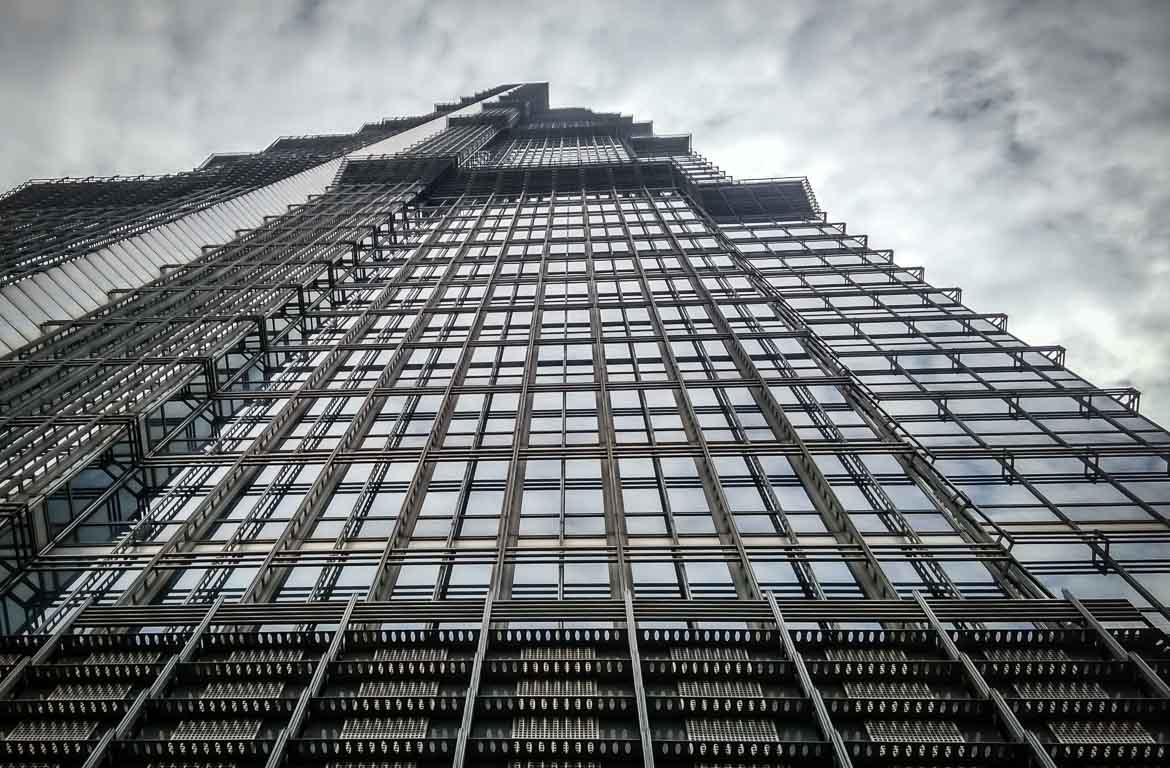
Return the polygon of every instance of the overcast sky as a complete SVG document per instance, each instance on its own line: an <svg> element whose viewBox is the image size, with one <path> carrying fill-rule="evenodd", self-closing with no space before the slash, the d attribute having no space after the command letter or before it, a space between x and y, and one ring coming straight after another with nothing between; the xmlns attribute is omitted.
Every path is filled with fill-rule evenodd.
<svg viewBox="0 0 1170 768"><path fill-rule="evenodd" d="M193 167L211 152L259 150L278 135L350 131L377 117L430 111L430 104L509 81L548 80L554 106L585 106L653 119L658 133L693 133L695 149L738 178L807 174L831 221L845 221L878 248L893 248L899 264L926 266L928 280L939 286L962 286L966 302L978 311L1009 313L1009 329L1031 343L1066 345L1070 367L1101 386L1135 385L1143 391L1143 413L1170 425L1170 2L768 3L415 2L84 2L0 0L0 101L5 111L0 144L0 189L32 177L170 172Z"/></svg>

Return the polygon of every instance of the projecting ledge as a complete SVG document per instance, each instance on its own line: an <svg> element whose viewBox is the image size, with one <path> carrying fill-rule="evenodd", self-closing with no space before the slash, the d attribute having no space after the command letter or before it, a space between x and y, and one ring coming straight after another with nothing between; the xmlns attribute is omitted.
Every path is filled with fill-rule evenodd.
<svg viewBox="0 0 1170 768"><path fill-rule="evenodd" d="M645 157L669 155L689 155L692 147L690 134L679 134L681 135L643 136L631 136L630 141L631 147L639 157Z"/></svg>
<svg viewBox="0 0 1170 768"><path fill-rule="evenodd" d="M360 157L347 159L336 182L341 185L386 184L419 180L427 184L455 166L456 162L455 157L447 156L423 157L407 155L399 156L380 156Z"/></svg>
<svg viewBox="0 0 1170 768"><path fill-rule="evenodd" d="M806 178L800 178L739 181L728 184L696 185L701 204L715 220L744 220L785 218L789 217L802 218L812 216L820 211Z"/></svg>

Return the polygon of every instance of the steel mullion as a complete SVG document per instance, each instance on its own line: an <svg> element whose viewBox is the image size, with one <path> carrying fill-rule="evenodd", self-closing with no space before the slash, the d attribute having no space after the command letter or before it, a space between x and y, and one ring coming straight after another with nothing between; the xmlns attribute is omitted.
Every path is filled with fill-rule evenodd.
<svg viewBox="0 0 1170 768"><path fill-rule="evenodd" d="M791 462L806 491L832 534L840 541L860 547L866 559L856 567L848 565L860 588L872 597L897 598L897 591L886 576L878 560L869 549L866 539L857 529L806 447L805 442L768 389L762 376L740 343L732 341L724 343L753 394L762 413L779 440L797 445L799 451ZM734 339L735 335L717 304L688 260L689 280L696 293L703 296L711 319L729 339ZM719 232L717 225L703 219L698 207L688 202L689 207L718 240ZM681 261L687 257L674 235L670 232ZM669 224L655 207L660 226L670 233Z"/></svg>
<svg viewBox="0 0 1170 768"><path fill-rule="evenodd" d="M614 450L616 438L609 394L609 380L604 349L604 332L597 290L597 279L591 233L590 202L586 197L583 201L582 227L586 241L585 254L592 353L597 389L595 400L597 407L598 438L605 452L601 462L601 475L608 544L615 547L615 560L608 565L611 595L622 594L633 588L634 580L626 552L629 543L619 477L616 471L617 461ZM611 188L607 190L608 200L617 201L617 192ZM566 324L569 311L566 307Z"/></svg>
<svg viewBox="0 0 1170 768"><path fill-rule="evenodd" d="M494 593L490 588L485 594L479 628L479 635L474 656L454 755L452 764L453 768L463 768L464 764L468 741L474 720L475 710L478 698L483 665L486 657L492 622L493 601Z"/></svg>
<svg viewBox="0 0 1170 768"><path fill-rule="evenodd" d="M633 682L639 734L642 750L642 763L644 768L654 768L655 763L653 749L652 732L648 714L646 690L644 684L638 642L637 620L630 589L623 591L623 605Z"/></svg>
<svg viewBox="0 0 1170 768"><path fill-rule="evenodd" d="M691 442L698 446L700 453L696 463L707 498L711 501L712 517L720 537L735 547L738 560L727 563L739 598L759 597L760 591L750 559L747 555L714 468L710 450L697 419L693 405L687 392L684 378L668 341L670 337L659 312L631 230L629 218L619 199L616 213L630 245L629 257L634 265L640 290L650 299L647 308L651 323L661 340L657 342L670 377L678 385L674 393L680 416ZM644 203L655 211L653 196L645 187L641 187L638 194L632 198L641 223L642 208L636 204ZM674 240L676 258L681 259L686 256ZM679 582L686 595L689 578Z"/></svg>
<svg viewBox="0 0 1170 768"><path fill-rule="evenodd" d="M1137 671L1138 675L1160 699L1170 698L1170 686L1135 652L1128 651L1121 644L1081 601L1068 590L1064 589L1063 594L1064 598L1077 610L1086 625L1092 629L1108 652L1115 660L1131 663Z"/></svg>
<svg viewBox="0 0 1170 768"><path fill-rule="evenodd" d="M786 656L793 664L799 685L803 694L812 704L818 728L830 746L838 768L852 768L852 764L843 742L830 717L819 690L809 674L803 658L792 639L786 622L773 592L767 591L765 598Z"/></svg>
<svg viewBox="0 0 1170 768"><path fill-rule="evenodd" d="M225 505L234 499L239 489L259 471L244 472L243 457L266 450L269 444L286 435L288 428L295 424L308 409L309 403L300 403L295 398L272 416L261 435L253 439L242 456L232 464L232 468L169 539L161 553L178 547L182 542L187 541L212 521L215 510L221 503ZM332 376L348 356L334 350L315 366L311 374L300 381L299 388L309 389L317 387L323 379ZM125 589L119 603L142 598L135 593L142 590L152 567L148 564L131 585ZM366 317L364 321L355 323L342 337L359 338L372 326L373 317ZM423 259L421 250L405 265L412 268ZM156 579L156 588L162 584ZM407 274L405 266L401 274Z"/></svg>
<svg viewBox="0 0 1170 768"><path fill-rule="evenodd" d="M498 600L510 600L514 576L514 566L508 557L509 549L518 547L527 460L521 450L527 448L533 408L530 404L530 394L538 370L539 344L542 314L542 301L546 287L547 264L549 259L551 226L557 202L556 194L551 194L549 200L541 204L547 208L546 218L548 222L545 226L537 272L537 282L531 302L525 300L525 305L532 304L525 350L525 356L515 428L516 438L513 443L500 520L496 552L497 561L490 578L489 589ZM509 307L514 311L516 292ZM508 235L515 231L515 220ZM518 205L516 220L522 207Z"/></svg>
<svg viewBox="0 0 1170 768"><path fill-rule="evenodd" d="M786 314L796 320L796 324L807 331L810 343L803 345L811 358L817 361L829 371L838 371L851 381L851 385L838 388L857 414L864 416L877 435L886 435L891 441L901 441L903 437L889 427L890 419L883 412L875 413L872 397L857 397L855 387L865 391L865 385L845 366L833 356L831 348L824 343L799 312L790 311ZM911 479L918 479L940 501L939 510L949 509L953 520L960 524L955 526L960 535L966 534L988 543L993 542L981 527L961 524L968 519L955 502L953 495L942 491L940 481L935 478L935 470L912 452L909 457L893 454ZM782 293L761 277L754 265L710 218L704 216L701 208L696 211L716 238L724 242L732 259L740 264L745 276L765 298L772 296L776 306L787 309L788 305ZM1029 586L1029 582L1021 578L1012 578L1012 569L1008 569L1006 577L997 569L988 568L990 574L1006 586L1015 586L1024 594L1036 594L1041 591ZM916 443L909 443L912 449L918 448ZM1008 552L1009 562L1015 563Z"/></svg>
<svg viewBox="0 0 1170 768"><path fill-rule="evenodd" d="M416 467L401 510L388 537L369 589L367 600L385 599L391 594L397 582L400 568L391 565L391 554L396 544L405 536L409 540L413 535L427 486L433 472L433 467L428 467L428 459L447 432L457 396L452 396L456 382L463 378L470 363L478 330L482 325L485 308L490 306L492 295L488 288L493 286L505 254L502 250L474 317L461 346L462 351L441 396L439 409L428 439L418 452ZM434 307L442 298L445 287L450 287L462 260L471 246L471 240L489 214L496 195L489 195L482 203L482 208L467 228L461 226L457 229L464 237L441 280L432 295ZM427 307L420 311L417 323L419 336L427 326L431 317ZM479 204L462 196L448 207L458 213L463 206ZM459 514L457 509L453 514L451 536L458 521L453 518ZM443 220L448 224L453 218L449 212ZM440 231L451 232L449 227Z"/></svg>
<svg viewBox="0 0 1170 768"><path fill-rule="evenodd" d="M1025 729L1008 706L1000 693L989 685L967 655L960 651L926 600L916 589L913 593L913 599L935 635L948 659L959 664L978 695L982 698L991 700L1000 720L1017 743L1023 744L1036 764L1042 768L1056 768L1056 765L1046 751L1031 732Z"/></svg>
<svg viewBox="0 0 1170 768"><path fill-rule="evenodd" d="M106 399L107 402L112 402L112 399L118 395L116 393L108 396ZM239 321L229 321L225 327L230 327ZM131 385L128 383L123 387L123 391L126 391ZM193 331L198 329L198 322L193 326L191 326ZM225 348L229 347L236 342L233 341L226 344ZM109 436L111 437L107 439L116 439L117 435L116 434ZM290 263L295 257L290 256L288 260ZM147 406L146 409L150 410L148 409L154 406ZM9 451L11 452L15 448L10 448ZM196 375L197 371L191 373ZM172 340L168 343L173 343L173 338ZM147 350L147 354L149 354L149 350ZM75 428L74 432L78 431ZM174 385L178 387L178 384ZM155 400L158 400L157 396ZM69 473L72 474L72 472ZM27 491L24 492L27 493Z"/></svg>
<svg viewBox="0 0 1170 768"><path fill-rule="evenodd" d="M366 435L384 404L383 398L367 394L357 412L349 422L345 432L326 460L322 469L271 549L270 554L246 589L242 598L243 602L263 601L272 597L271 591L279 587L272 563L274 553L295 541L298 545L303 542L302 529L319 516L322 508L331 498L336 486L334 475L339 464L336 460L337 456L355 441ZM399 377L410 357L399 350L385 365L374 384L387 387ZM417 332L426 314L425 304L406 333L406 338ZM388 301L391 294L388 288L381 293L382 300ZM438 294L437 290L428 298L428 302ZM338 389L337 394L345 394L345 389ZM419 250L427 247L424 241Z"/></svg>

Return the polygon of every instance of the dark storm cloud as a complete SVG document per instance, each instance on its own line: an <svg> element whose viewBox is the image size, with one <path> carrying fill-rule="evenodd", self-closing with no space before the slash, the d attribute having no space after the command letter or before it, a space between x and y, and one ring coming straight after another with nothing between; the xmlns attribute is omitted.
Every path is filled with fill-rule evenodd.
<svg viewBox="0 0 1170 768"><path fill-rule="evenodd" d="M907 265L922 264L936 285L963 285L967 302L980 311L1007 311L1014 331L1032 343L1067 345L1072 368L1100 385L1134 384L1145 391L1144 412L1170 423L1170 226L1163 214L1170 199L1170 3L712 3L531 4L339 2L261 3L63 3L9 1L0 7L0 102L7 108L0 154L0 188L37 176L163 172L192 167L210 152L258 149L279 135L351 130L378 116L423 112L434 102L510 80L549 80L554 103L623 111L654 120L658 132L694 132L695 148L737 177L808 174L831 219L845 221Z"/></svg>

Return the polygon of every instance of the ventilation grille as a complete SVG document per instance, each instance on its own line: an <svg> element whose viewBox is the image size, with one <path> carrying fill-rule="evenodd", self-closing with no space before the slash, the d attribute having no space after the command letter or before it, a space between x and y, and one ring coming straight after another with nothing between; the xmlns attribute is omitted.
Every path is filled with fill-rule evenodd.
<svg viewBox="0 0 1170 768"><path fill-rule="evenodd" d="M194 758L189 760L174 760L169 762L163 761L153 761L144 763L143 768L247 768L247 764L234 761L215 760L213 761L202 761ZM59 763L52 766L45 766L45 768L60 768Z"/></svg>
<svg viewBox="0 0 1170 768"><path fill-rule="evenodd" d="M170 738L174 740L253 740L259 732L261 725L261 720L186 720L180 722L171 734Z"/></svg>
<svg viewBox="0 0 1170 768"><path fill-rule="evenodd" d="M14 741L85 740L92 735L97 726L97 722L70 720L20 721L7 735L5 740Z"/></svg>
<svg viewBox="0 0 1170 768"><path fill-rule="evenodd" d="M945 742L960 743L964 741L958 727L951 721L894 720L892 721L865 721L865 728L871 740L877 742Z"/></svg>
<svg viewBox="0 0 1170 768"><path fill-rule="evenodd" d="M261 663L272 662L284 662L299 661L304 659L304 650L295 648L263 648L259 649L239 649L231 651L227 660L231 662Z"/></svg>
<svg viewBox="0 0 1170 768"><path fill-rule="evenodd" d="M201 697L207 699L237 698L242 699L254 699L261 698L266 699L279 698L284 688L284 683L280 681L216 681L208 684Z"/></svg>
<svg viewBox="0 0 1170 768"><path fill-rule="evenodd" d="M861 681L844 683L844 689L847 695L852 698L901 699L931 699L935 698L934 694L927 684L920 681Z"/></svg>
<svg viewBox="0 0 1170 768"><path fill-rule="evenodd" d="M904 650L894 648L833 648L825 650L825 658L830 661L858 663L885 663L901 662L909 660Z"/></svg>
<svg viewBox="0 0 1170 768"><path fill-rule="evenodd" d="M750 659L747 649L717 646L715 647L671 647L670 652L670 659L680 661L746 661Z"/></svg>
<svg viewBox="0 0 1170 768"><path fill-rule="evenodd" d="M759 697L763 695L763 689L759 682L751 680L679 680L678 685L679 695L693 697Z"/></svg>
<svg viewBox="0 0 1170 768"><path fill-rule="evenodd" d="M413 761L395 761L354 761L328 762L324 764L324 768L417 768L417 763Z"/></svg>
<svg viewBox="0 0 1170 768"><path fill-rule="evenodd" d="M1090 681L1062 681L1043 680L1039 681L1018 681L1013 684L1021 698L1030 699L1097 699L1108 698L1108 694L1100 684Z"/></svg>
<svg viewBox="0 0 1170 768"><path fill-rule="evenodd" d="M597 684L595 680L581 679L523 679L517 681L515 695L520 696L543 696L547 697L564 696L593 696L597 694Z"/></svg>
<svg viewBox="0 0 1170 768"><path fill-rule="evenodd" d="M104 650L92 652L83 662L88 665L140 664L150 664L156 662L160 657L160 652L148 650Z"/></svg>
<svg viewBox="0 0 1170 768"><path fill-rule="evenodd" d="M1155 742L1153 738L1141 723L1133 721L1060 721L1049 724L1049 728L1059 742L1067 744L1088 744L1111 743L1146 744Z"/></svg>
<svg viewBox="0 0 1170 768"><path fill-rule="evenodd" d="M591 761L571 760L555 760L512 760L507 763L508 768L601 768L601 763Z"/></svg>
<svg viewBox="0 0 1170 768"><path fill-rule="evenodd" d="M388 681L370 681L361 683L358 693L359 697L386 698L422 696L433 696L437 694L440 683L436 680L390 680Z"/></svg>
<svg viewBox="0 0 1170 768"><path fill-rule="evenodd" d="M398 717L394 718L357 718L346 720L341 731L341 739L420 739L426 737L428 730L428 719L421 717Z"/></svg>
<svg viewBox="0 0 1170 768"><path fill-rule="evenodd" d="M373 657L374 661L399 662L440 661L448 659L448 649L444 648L380 648L375 651Z"/></svg>
<svg viewBox="0 0 1170 768"><path fill-rule="evenodd" d="M511 736L516 739L573 740L595 740L599 738L599 729L597 720L593 718L581 717L558 718L552 717L518 717L513 720Z"/></svg>
<svg viewBox="0 0 1170 768"><path fill-rule="evenodd" d="M548 661L567 661L592 660L596 658L596 650L591 647L527 647L522 649L520 658L525 660Z"/></svg>
<svg viewBox="0 0 1170 768"><path fill-rule="evenodd" d="M688 740L693 741L744 742L774 742L780 739L774 722L768 720L737 718L735 719L686 719L686 729Z"/></svg>
<svg viewBox="0 0 1170 768"><path fill-rule="evenodd" d="M84 700L123 699L132 689L131 684L115 683L61 683L48 694L46 698L50 700Z"/></svg>
<svg viewBox="0 0 1170 768"><path fill-rule="evenodd" d="M786 763L758 763L736 762L710 763L712 762L698 762L693 764L693 768L771 768L776 765L779 768L787 768L794 764Z"/></svg>
<svg viewBox="0 0 1170 768"><path fill-rule="evenodd" d="M988 660L1000 662L1034 662L1038 661L1053 662L1059 662L1072 660L1064 650L1049 648L991 648L984 650L984 655Z"/></svg>

